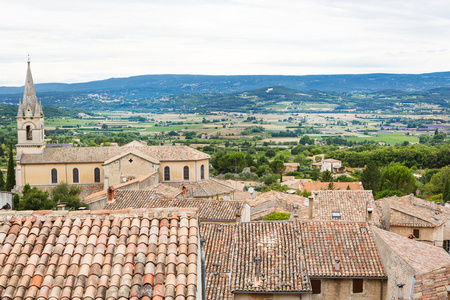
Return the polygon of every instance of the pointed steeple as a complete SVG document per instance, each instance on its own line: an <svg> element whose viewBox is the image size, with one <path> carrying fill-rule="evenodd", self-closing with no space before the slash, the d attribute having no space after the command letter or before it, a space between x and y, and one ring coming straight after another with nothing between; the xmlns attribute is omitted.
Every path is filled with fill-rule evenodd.
<svg viewBox="0 0 450 300"><path fill-rule="evenodd" d="M36 94L33 80L30 65L30 60L28 56L28 66L25 84L23 97L22 101L19 101L19 105L18 116L35 117L40 117L42 113L41 105L37 98Z"/></svg>

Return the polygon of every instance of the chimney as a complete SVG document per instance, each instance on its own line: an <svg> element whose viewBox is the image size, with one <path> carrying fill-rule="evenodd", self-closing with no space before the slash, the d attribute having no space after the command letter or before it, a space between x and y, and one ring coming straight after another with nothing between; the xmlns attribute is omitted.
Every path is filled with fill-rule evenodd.
<svg viewBox="0 0 450 300"><path fill-rule="evenodd" d="M368 215L368 219L367 217L368 222L372 221L372 219L373 207L372 209L371 207L367 209Z"/></svg>
<svg viewBox="0 0 450 300"><path fill-rule="evenodd" d="M397 291L397 298L398 300L403 299L404 299L404 293L403 286L406 284L402 283L397 283L398 290Z"/></svg>
<svg viewBox="0 0 450 300"><path fill-rule="evenodd" d="M340 259L336 258L335 257L334 270L336 272L341 272Z"/></svg>
<svg viewBox="0 0 450 300"><path fill-rule="evenodd" d="M236 223L239 223L240 221L241 214L237 213L235 215L236 219Z"/></svg>
<svg viewBox="0 0 450 300"><path fill-rule="evenodd" d="M313 218L313 212L314 198L313 196L309 196L308 209L309 215L308 213L308 217L311 221Z"/></svg>
<svg viewBox="0 0 450 300"><path fill-rule="evenodd" d="M107 191L108 197L108 203L113 202L114 198L114 192L115 188L112 186L110 186Z"/></svg>

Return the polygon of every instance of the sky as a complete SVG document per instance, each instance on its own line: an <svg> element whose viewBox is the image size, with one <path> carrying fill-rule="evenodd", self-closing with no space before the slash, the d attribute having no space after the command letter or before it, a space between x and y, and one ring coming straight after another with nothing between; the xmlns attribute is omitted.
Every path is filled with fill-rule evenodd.
<svg viewBox="0 0 450 300"><path fill-rule="evenodd" d="M0 0L0 86L23 86L25 79L27 57L29 53L35 83L63 82L70 83L147 74L256 75L262 74L285 75L395 73L415 74L450 70L450 6L447 0L131 0L127 1L113 0L26 0Z"/></svg>

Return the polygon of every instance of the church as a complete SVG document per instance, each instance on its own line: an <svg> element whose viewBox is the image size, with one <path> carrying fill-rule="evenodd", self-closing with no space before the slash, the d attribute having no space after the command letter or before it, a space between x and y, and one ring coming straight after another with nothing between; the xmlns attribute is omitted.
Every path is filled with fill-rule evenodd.
<svg viewBox="0 0 450 300"><path fill-rule="evenodd" d="M41 102L36 95L29 60L23 98L19 103L17 118L18 142L16 146L16 190L20 192L25 184L49 191L57 185L63 182L81 187L83 197L144 177L147 178L144 189L151 189L162 185L170 189L177 189L192 198L230 198L235 189L217 180L209 177L209 155L187 146L148 146L138 141L134 141L122 146L96 147L74 147L56 148L46 147L44 131L44 117Z"/></svg>

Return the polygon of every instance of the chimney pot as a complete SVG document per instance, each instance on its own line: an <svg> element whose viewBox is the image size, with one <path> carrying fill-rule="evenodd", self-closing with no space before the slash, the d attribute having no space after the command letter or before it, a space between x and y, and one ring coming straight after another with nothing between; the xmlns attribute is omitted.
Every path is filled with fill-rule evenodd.
<svg viewBox="0 0 450 300"><path fill-rule="evenodd" d="M108 202L113 202L114 198L114 194L115 188L112 186L111 185L108 189L107 193L108 195Z"/></svg>
<svg viewBox="0 0 450 300"><path fill-rule="evenodd" d="M334 271L339 272L341 271L340 260L341 259L335 258L335 260Z"/></svg>

